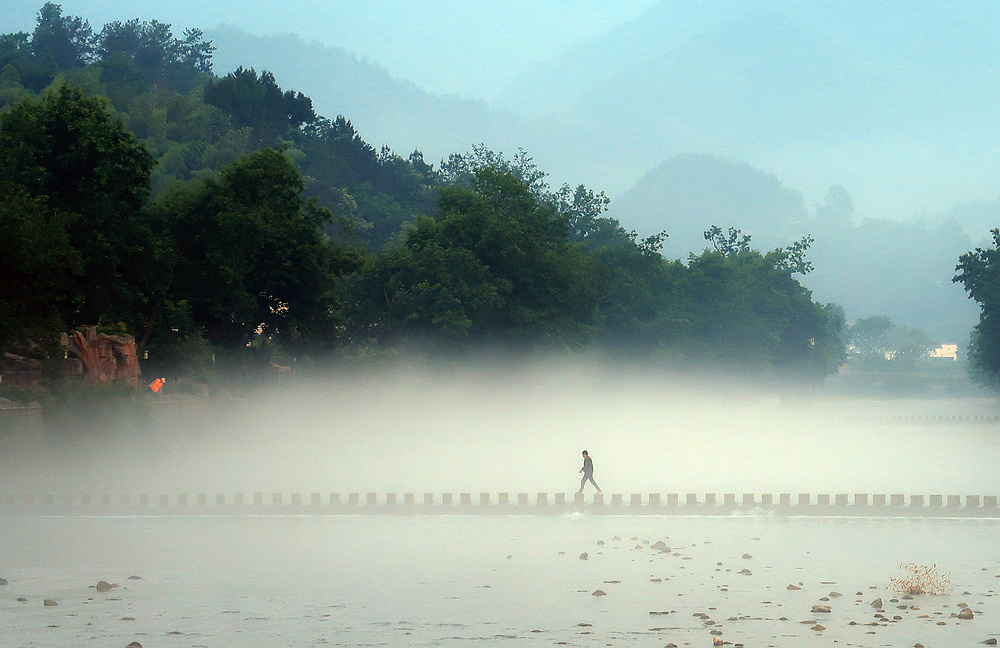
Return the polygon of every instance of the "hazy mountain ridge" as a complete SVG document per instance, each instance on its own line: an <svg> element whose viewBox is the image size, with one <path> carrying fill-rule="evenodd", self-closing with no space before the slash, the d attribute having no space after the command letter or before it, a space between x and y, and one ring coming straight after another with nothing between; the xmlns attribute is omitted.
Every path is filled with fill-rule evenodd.
<svg viewBox="0 0 1000 648"><path fill-rule="evenodd" d="M670 234L663 247L664 256L682 259L709 246L703 235L710 226L733 227L752 236L752 246L763 251L786 246L807 235L813 239L807 258L815 269L801 279L819 301L840 303L845 309L849 320L885 314L898 323L923 328L937 341L964 344L978 316L978 307L952 279L959 256L974 247L969 232L981 230L983 221L998 212L997 201L958 206L946 215L900 221L854 216L848 196L846 206L837 213L825 214L820 206L808 209L800 191L785 185L778 177L744 162L710 155L689 153L672 156L645 175L633 188L619 196L612 205L610 214L643 235L663 230ZM970 224L964 232L958 217Z"/></svg>
<svg viewBox="0 0 1000 648"><path fill-rule="evenodd" d="M998 88L1000 7L954 7L944 2L885 7L859 3L772 2L765 5L733 0L707 5L707 14L698 14L695 3L660 2L642 18L578 46L550 65L533 69L500 98L496 105L528 116L546 112L550 120L570 122L593 136L601 155L616 157L622 170L604 186L615 192L670 155L685 151L699 151L740 159L773 171L817 199L831 183L851 187L861 206L876 215L894 218L945 210L953 200L992 198L993 176L980 164L983 149L1000 144L993 125L1000 119L1000 109L994 99Z"/></svg>
<svg viewBox="0 0 1000 648"><path fill-rule="evenodd" d="M525 129L516 119L493 111L483 102L432 94L409 82L392 78L385 69L377 64L357 57L343 49L306 41L294 34L280 34L262 37L251 35L231 26L221 26L205 33L217 48L213 60L216 73L222 75L240 66L272 71L283 86L303 91L312 98L317 112L331 117L342 115L348 118L363 137L377 146L385 144L403 156L417 148L424 152L428 162L435 163L452 152L465 152L474 143L485 142L489 145L507 150L516 148L514 134Z"/></svg>

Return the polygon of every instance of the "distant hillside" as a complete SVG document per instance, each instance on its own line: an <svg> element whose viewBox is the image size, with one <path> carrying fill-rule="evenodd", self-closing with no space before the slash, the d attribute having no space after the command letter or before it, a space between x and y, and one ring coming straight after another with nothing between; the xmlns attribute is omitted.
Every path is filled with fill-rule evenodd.
<svg viewBox="0 0 1000 648"><path fill-rule="evenodd" d="M331 116L344 115L350 120L361 135L377 147L386 144L403 155L420 148L428 162L435 164L450 153L468 151L474 143L484 142L492 148L512 152L524 144L515 136L522 127L516 119L492 112L485 103L429 94L414 84L391 78L385 69L371 62L359 59L345 50L305 41L294 34L282 34L265 37L253 36L228 25L205 32L217 48L213 58L215 73L223 75L239 66L272 71L283 86L295 88L311 96L317 112Z"/></svg>
<svg viewBox="0 0 1000 648"><path fill-rule="evenodd" d="M664 246L664 254L671 258L686 258L689 252L698 252L707 245L703 234L710 226L735 227L749 234L763 247L784 245L801 236L801 227L808 216L801 193L785 187L776 177L745 163L705 154L683 154L671 157L649 172L634 186L613 202L611 213L627 227L634 228L643 236L665 229L670 236Z"/></svg>
<svg viewBox="0 0 1000 648"><path fill-rule="evenodd" d="M945 209L953 201L992 197L995 174L993 161L983 154L1000 146L1000 104L995 99L1000 88L1000 5L993 3L955 3L938 0L907 4L788 0L721 0L713 3L670 0L656 5L644 17L573 49L553 63L533 70L505 92L496 106L515 113L576 126L593 160L615 159L619 178L636 177L668 156L689 150L737 158L776 172L817 200L831 183L851 187L861 208L871 214L896 218ZM617 180L602 186L617 192Z"/></svg>
<svg viewBox="0 0 1000 648"><path fill-rule="evenodd" d="M668 158L612 203L611 213L627 228L635 228L642 236L664 229L669 235L662 252L669 258L685 259L709 245L702 234L711 226L734 227L751 236L753 245L763 251L786 245L809 234L814 240L807 256L816 269L800 281L815 292L816 301L839 303L845 308L849 321L874 315L889 315L896 323L923 328L937 341L965 344L978 316L978 308L952 280L958 257L974 245L954 217L900 221L853 217L849 207L839 213L828 208L816 216L809 214L800 192L784 185L777 177L743 162L702 154L683 154ZM965 216L981 230L986 222L997 215L997 202L956 206L949 216ZM842 200L849 206L852 200L841 188Z"/></svg>

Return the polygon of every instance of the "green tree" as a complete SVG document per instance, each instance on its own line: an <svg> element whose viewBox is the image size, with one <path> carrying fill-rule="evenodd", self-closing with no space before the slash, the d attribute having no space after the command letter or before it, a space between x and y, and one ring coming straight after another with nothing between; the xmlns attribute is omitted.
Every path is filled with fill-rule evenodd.
<svg viewBox="0 0 1000 648"><path fill-rule="evenodd" d="M176 312L188 314L190 328L177 327L181 336L200 330L210 343L229 349L244 349L259 333L297 349L314 350L331 347L336 341L340 307L337 277L355 269L361 258L358 251L325 239L320 230L331 217L330 212L302 199L303 180L289 159L276 149L266 149L248 154L225 168L216 178L179 185L158 200L154 212L170 233L176 256L174 278L169 292Z"/></svg>
<svg viewBox="0 0 1000 648"><path fill-rule="evenodd" d="M72 248L68 232L69 217L49 209L45 198L32 196L22 187L9 187L0 193L0 251L0 275L3 285L0 295L0 352L15 352L52 357L58 354L57 342L66 325L66 313L60 309L60 303L64 303L65 293L73 275L80 272L83 264L79 253Z"/></svg>
<svg viewBox="0 0 1000 648"><path fill-rule="evenodd" d="M1000 229L992 229L991 233L993 238L993 246L989 248L978 248L961 256L956 269L957 273L953 280L963 285L971 298L979 304L981 310L979 321L972 333L968 354L976 376L995 386L1000 384Z"/></svg>
<svg viewBox="0 0 1000 648"><path fill-rule="evenodd" d="M156 21L141 21L135 19L125 22L115 21L104 26L97 40L96 52L103 62L118 56L123 56L134 62L135 66L143 72L144 79L153 84L164 84L179 92L189 92L202 75L211 74L211 58L214 47L210 41L205 41L202 31L195 29L185 29L184 39L174 38L170 25Z"/></svg>
<svg viewBox="0 0 1000 648"><path fill-rule="evenodd" d="M868 318L860 318L848 330L848 338L853 347L853 358L865 367L884 370L901 370L910 368L921 358L926 357L928 352L936 346L927 333L922 329L895 325L888 316L873 316Z"/></svg>
<svg viewBox="0 0 1000 648"><path fill-rule="evenodd" d="M61 6L47 1L39 12L35 29L32 36L32 46L35 58L42 62L51 62L63 70L80 67L89 62L94 52L94 33L87 21L75 16L63 16Z"/></svg>
<svg viewBox="0 0 1000 648"><path fill-rule="evenodd" d="M890 335L895 326L891 319L886 316L874 316L866 318L860 318L848 329L848 337L854 348L854 353L863 356L880 356L885 359L891 350Z"/></svg>
<svg viewBox="0 0 1000 648"><path fill-rule="evenodd" d="M568 242L568 222L550 205L539 204L527 185L517 176L488 168L475 171L472 189L456 186L441 188L438 199L439 215L420 218L408 232L402 245L370 260L358 285L363 312L354 331L391 341L413 340L462 346L501 343L526 348L550 345L573 346L591 339L596 295L593 288L594 262L582 247Z"/></svg>
<svg viewBox="0 0 1000 648"><path fill-rule="evenodd" d="M838 333L843 321L837 318L835 309L818 304L793 275L810 269L803 256L808 248L808 239L762 254L750 247L750 239L734 228L724 235L719 227L713 227L704 235L715 247L690 258L684 284L685 298L689 314L685 331L679 342L685 353L705 359L709 363L749 374L811 380L833 373L843 360L845 352Z"/></svg>
<svg viewBox="0 0 1000 648"><path fill-rule="evenodd" d="M149 192L149 177L153 158L120 124L111 120L103 101L84 97L79 90L64 86L36 101L24 100L0 116L0 194L6 201L13 196L22 207L33 200L65 233L80 266L47 294L66 327L123 321L131 332L140 334L150 323L153 295L163 286L167 270L161 260L162 249L143 211Z"/></svg>
<svg viewBox="0 0 1000 648"><path fill-rule="evenodd" d="M240 68L221 79L211 82L205 92L205 101L221 110L229 116L233 128L252 128L257 146L270 146L276 144L280 139L289 137L291 131L316 119L311 100L300 92L282 91L272 73L265 71L258 76L255 70Z"/></svg>

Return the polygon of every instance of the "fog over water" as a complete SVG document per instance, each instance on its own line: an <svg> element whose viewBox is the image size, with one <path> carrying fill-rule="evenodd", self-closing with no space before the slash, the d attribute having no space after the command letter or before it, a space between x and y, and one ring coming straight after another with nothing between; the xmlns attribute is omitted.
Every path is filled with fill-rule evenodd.
<svg viewBox="0 0 1000 648"><path fill-rule="evenodd" d="M107 430L84 438L37 432L27 437L3 436L3 488L8 492L116 494L297 492L494 493L574 492L579 486L580 450L588 449L596 464L595 479L607 493L832 493L993 494L997 486L992 472L1000 457L995 441L996 423L896 421L889 417L982 415L994 412L992 400L851 400L819 393L789 399L733 381L667 377L651 373L614 373L581 364L492 371L482 368L455 372L406 371L377 378L334 380L271 391L250 398L164 406L118 430Z"/></svg>

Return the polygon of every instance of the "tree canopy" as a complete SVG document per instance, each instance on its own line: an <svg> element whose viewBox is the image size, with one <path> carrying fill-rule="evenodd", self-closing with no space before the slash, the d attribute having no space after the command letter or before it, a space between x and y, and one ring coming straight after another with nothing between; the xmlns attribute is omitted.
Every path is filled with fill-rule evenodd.
<svg viewBox="0 0 1000 648"><path fill-rule="evenodd" d="M993 385L1000 385L1000 228L991 230L994 246L987 248L978 248L961 256L956 268L957 274L953 280L963 285L970 296L980 305L981 311L979 321L972 333L968 353L971 361L979 376Z"/></svg>

